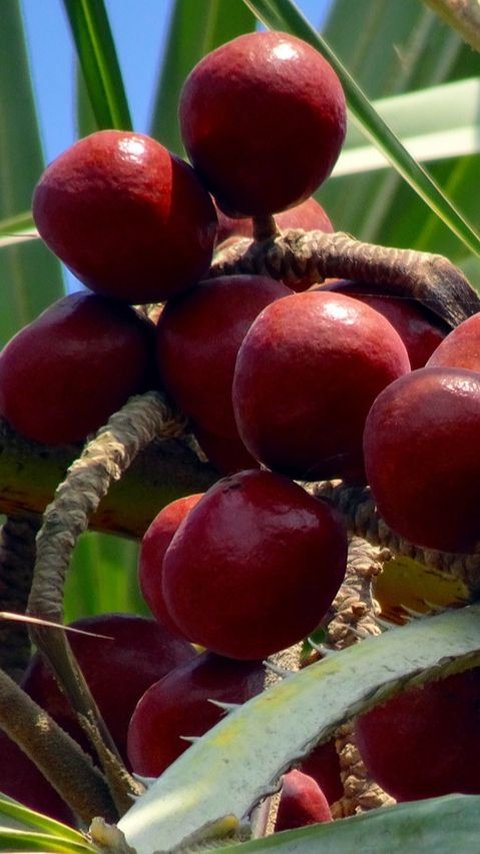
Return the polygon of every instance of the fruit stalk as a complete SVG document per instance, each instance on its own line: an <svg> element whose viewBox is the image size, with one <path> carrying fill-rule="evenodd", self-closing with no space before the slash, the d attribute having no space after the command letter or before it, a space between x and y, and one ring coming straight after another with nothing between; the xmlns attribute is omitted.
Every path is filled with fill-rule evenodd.
<svg viewBox="0 0 480 854"><path fill-rule="evenodd" d="M480 310L480 299L461 271L443 256L403 249L383 247L361 242L341 232L331 234L318 231L306 232L291 229L282 236L261 241L240 240L218 254L210 272L211 276L230 275L234 273L262 274L282 279L288 285L309 277L312 284L328 278L343 278L382 286L382 292L415 299L452 327Z"/></svg>

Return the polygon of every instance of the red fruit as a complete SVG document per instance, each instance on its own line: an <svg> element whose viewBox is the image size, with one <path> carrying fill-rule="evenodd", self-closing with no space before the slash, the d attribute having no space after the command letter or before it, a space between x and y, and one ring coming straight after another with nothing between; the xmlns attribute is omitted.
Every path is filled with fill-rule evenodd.
<svg viewBox="0 0 480 854"><path fill-rule="evenodd" d="M157 326L157 363L163 386L180 409L202 428L215 435L233 438L238 437L231 399L232 382L237 354L244 337L255 318L265 306L293 292L286 285L265 276L237 275L202 281L187 293L168 303L160 317Z"/></svg>
<svg viewBox="0 0 480 854"><path fill-rule="evenodd" d="M297 38L285 33L268 31L245 34L221 46L203 58L191 72L182 89L179 107L180 126L185 147L196 169L222 209L231 215L265 215L298 204L310 196L329 175L337 159L345 136L346 120L345 100L341 85L331 66L314 48Z"/></svg>
<svg viewBox="0 0 480 854"><path fill-rule="evenodd" d="M330 234L335 230L323 207L311 196L302 203L279 213L275 217L276 224L281 231L292 229L302 229L306 231L319 230ZM227 239L234 236L245 237L253 237L253 223L251 218L233 218L229 217L217 208L218 223L217 240L218 244Z"/></svg>
<svg viewBox="0 0 480 854"><path fill-rule="evenodd" d="M207 456L209 461L222 476L236 473L248 469L259 468L259 464L249 453L238 435L234 437L217 436L196 425L192 425L193 432L202 450Z"/></svg>
<svg viewBox="0 0 480 854"><path fill-rule="evenodd" d="M14 336L0 354L0 413L17 430L29 439L53 445L81 440L104 424L110 415L121 407L132 394L145 391L150 381L153 326L130 307L112 300L85 293L75 293L60 299Z"/></svg>
<svg viewBox="0 0 480 854"><path fill-rule="evenodd" d="M86 286L99 293L135 303L161 301L189 287L205 274L210 264L216 232L216 216L212 202L189 165L173 155L157 141L145 135L117 130L103 130L81 139L59 156L44 172L36 188L33 199L33 216L41 236L49 247Z"/></svg>
<svg viewBox="0 0 480 854"><path fill-rule="evenodd" d="M318 291L311 291L287 297L267 307L253 323L242 344L237 359L233 385L233 404L239 432L248 450L268 467L298 479L310 480L334 477L359 477L363 476L362 433L368 411L378 393L395 378L409 370L408 356L403 342L387 320L368 306L347 296Z"/></svg>
<svg viewBox="0 0 480 854"><path fill-rule="evenodd" d="M397 331L405 345L409 356L412 370L425 366L426 362L448 333L450 329L420 304L414 300L378 293L378 286L371 287L367 284L342 280L323 286L321 290L327 290L348 295L365 302L385 317Z"/></svg>
<svg viewBox="0 0 480 854"><path fill-rule="evenodd" d="M2 731L0 735L0 792L39 812L64 823L71 825L75 823L72 813L60 796L39 771L36 766L18 746Z"/></svg>
<svg viewBox="0 0 480 854"><path fill-rule="evenodd" d="M299 770L310 777L312 777L319 786L330 804L334 803L344 796L344 790L340 774L340 760L336 748L334 739L319 745L302 761Z"/></svg>
<svg viewBox="0 0 480 854"><path fill-rule="evenodd" d="M450 367L463 368L480 372L480 312L468 318L457 327L439 344L427 363L427 367Z"/></svg>
<svg viewBox="0 0 480 854"><path fill-rule="evenodd" d="M480 539L480 524L478 510L480 499L480 458L478 452L478 441L480 417L480 374L460 368L423 368L399 379L383 391L372 406L365 425L364 446L366 472L379 513L396 533L413 543L427 548L453 552L471 552Z"/></svg>
<svg viewBox="0 0 480 854"><path fill-rule="evenodd" d="M127 614L106 614L75 621L72 625L83 630L107 636L108 639L84 635L69 633L69 641L107 726L122 756L126 757L126 740L129 721L138 700L147 688L174 668L196 656L195 650L187 642L173 636L156 621ZM50 672L37 655L33 658L21 685L37 703L48 711L53 718L75 738L84 744L85 737L68 704Z"/></svg>
<svg viewBox="0 0 480 854"><path fill-rule="evenodd" d="M312 497L296 484L279 475L264 471L247 471L221 480L208 491L179 527L165 555L163 569L163 591L166 604L174 620L187 637L219 654L240 659L260 659L291 645L310 633L318 624L329 607L344 577L347 545L343 522L330 506Z"/></svg>
<svg viewBox="0 0 480 854"><path fill-rule="evenodd" d="M409 690L357 719L355 735L356 741L369 772L379 785L399 801L423 799L453 793L480 794L480 733L479 720L480 668L475 668L419 688Z"/></svg>
<svg viewBox="0 0 480 854"><path fill-rule="evenodd" d="M292 770L283 776L283 780L274 831L278 832L333 820L327 799L314 779L297 770Z"/></svg>
<svg viewBox="0 0 480 854"><path fill-rule="evenodd" d="M162 591L163 557L177 529L182 521L203 495L203 492L178 499L170 503L159 512L146 531L141 543L138 568L139 583L143 597L156 619L169 631L176 635L181 634L178 628L172 620L164 602Z"/></svg>
<svg viewBox="0 0 480 854"><path fill-rule="evenodd" d="M259 662L243 662L233 661L208 653L203 653L192 660L178 667L148 689L138 703L132 716L128 733L128 756L134 771L138 774L148 776L158 776L191 745L181 737L199 737L221 720L225 712L208 700L214 700L225 703L243 703L263 690L264 682L264 666Z"/></svg>

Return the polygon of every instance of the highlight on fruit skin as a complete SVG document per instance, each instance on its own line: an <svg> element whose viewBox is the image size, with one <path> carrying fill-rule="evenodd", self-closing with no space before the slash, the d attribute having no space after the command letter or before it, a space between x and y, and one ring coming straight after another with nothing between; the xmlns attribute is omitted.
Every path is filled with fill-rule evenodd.
<svg viewBox="0 0 480 854"><path fill-rule="evenodd" d="M298 485L280 475L265 471L249 470L220 480L205 494L180 525L165 554L163 565L163 594L172 618L189 639L221 655L241 659L260 659L296 643L314 630L330 606L344 577L346 568L347 540L343 520L329 505L314 498Z"/></svg>
<svg viewBox="0 0 480 854"><path fill-rule="evenodd" d="M329 822L333 820L329 805L324 793L313 778L298 770L294 769L285 774L282 779L282 785L274 831L277 832L306 826L317 823Z"/></svg>
<svg viewBox="0 0 480 854"><path fill-rule="evenodd" d="M52 446L81 440L100 427L134 394L143 392L152 386L154 377L153 362L154 326L127 304L86 292L77 292L62 298L51 305L13 337L0 353L0 413L12 427L28 439Z"/></svg>
<svg viewBox="0 0 480 854"><path fill-rule="evenodd" d="M271 214L300 203L311 195L329 175L339 155L346 131L346 111L344 94L339 79L327 61L309 44L287 33L268 31L244 34L219 47L200 60L185 81L180 95L179 114L181 133L186 150L196 170L219 205L230 216Z"/></svg>
<svg viewBox="0 0 480 854"><path fill-rule="evenodd" d="M399 378L381 392L373 404L366 420L363 441L366 473L379 514L395 533L419 547L448 552L468 553L474 551L480 539L480 524L478 510L480 499L480 458L478 452L478 442L480 415L480 373L462 368L426 367Z"/></svg>
<svg viewBox="0 0 480 854"><path fill-rule="evenodd" d="M53 161L44 172L35 189L33 199L33 216L40 235L48 246L86 286L97 293L137 304L161 301L189 287L205 274L210 265L216 234L217 220L213 203L189 164L172 154L156 140L144 134L115 130L102 130L80 139Z"/></svg>

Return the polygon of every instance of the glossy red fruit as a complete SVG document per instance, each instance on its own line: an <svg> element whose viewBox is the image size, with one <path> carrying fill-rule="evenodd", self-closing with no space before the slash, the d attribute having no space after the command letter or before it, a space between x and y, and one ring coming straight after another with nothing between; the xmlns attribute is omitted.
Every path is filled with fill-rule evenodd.
<svg viewBox="0 0 480 854"><path fill-rule="evenodd" d="M414 544L427 548L453 552L471 552L480 539L478 508L480 500L480 458L478 452L478 435L480 419L480 374L460 368L423 368L399 379L381 393L373 405L366 421L364 439L365 465L368 479L380 515L395 532Z"/></svg>
<svg viewBox="0 0 480 854"><path fill-rule="evenodd" d="M179 525L204 494L198 493L177 499L164 507L156 516L146 531L142 540L139 554L138 573L139 584L143 596L154 617L168 630L177 635L181 633L172 619L165 605L162 590L163 560L166 551Z"/></svg>
<svg viewBox="0 0 480 854"><path fill-rule="evenodd" d="M409 357L412 370L424 367L431 355L448 334L449 328L419 303L414 300L382 294L380 286L371 287L367 284L342 280L323 285L322 290L327 290L348 295L365 302L385 317L397 331L405 345Z"/></svg>
<svg viewBox="0 0 480 854"><path fill-rule="evenodd" d="M130 307L118 302L87 293L74 293L59 300L13 337L0 354L0 414L19 432L29 439L52 445L81 440L104 424L110 415L121 407L131 395L147 390L152 374L153 325Z"/></svg>
<svg viewBox="0 0 480 854"><path fill-rule="evenodd" d="M297 770L292 770L283 776L282 787L274 831L278 832L333 820L329 805L324 793L313 778Z"/></svg>
<svg viewBox="0 0 480 854"><path fill-rule="evenodd" d="M218 436L205 430L200 426L193 424L192 429L201 449L205 454L210 462L221 476L225 476L249 469L260 467L259 463L249 453L238 435L231 437Z"/></svg>
<svg viewBox="0 0 480 854"><path fill-rule="evenodd" d="M0 735L0 792L18 801L28 807L61 822L71 825L75 823L72 812L60 796L39 771L36 766L16 744L2 731Z"/></svg>
<svg viewBox="0 0 480 854"><path fill-rule="evenodd" d="M200 61L186 80L180 96L179 113L182 137L190 159L223 210L230 215L259 215L277 212L301 202L311 195L330 173L337 159L345 136L346 122L345 100L341 84L328 62L308 44L286 33L268 31L244 34L214 50Z"/></svg>
<svg viewBox="0 0 480 854"><path fill-rule="evenodd" d="M195 657L196 653L189 643L174 636L154 620L127 614L105 614L94 617L84 618L71 624L85 631L106 635L108 639L78 634L69 633L69 641L107 726L122 756L126 758L126 740L129 721L137 702L147 688L177 666ZM85 738L64 696L59 689L53 677L37 655L33 658L21 685L37 703L48 711L55 720L75 738L85 745Z"/></svg>
<svg viewBox="0 0 480 854"><path fill-rule="evenodd" d="M244 337L255 318L265 306L278 299L292 293L291 288L266 276L237 275L205 280L185 294L169 302L160 316L157 326L157 365L163 387L181 410L202 428L215 435L236 438L238 434L231 401L233 376L237 354Z"/></svg>
<svg viewBox="0 0 480 854"><path fill-rule="evenodd" d="M192 285L205 274L210 264L216 232L216 216L212 202L189 165L173 155L157 141L146 135L118 130L103 130L79 140L50 164L40 179L33 196L33 216L41 236L49 247L85 285L98 293L135 303L161 301Z"/></svg>
<svg viewBox="0 0 480 854"><path fill-rule="evenodd" d="M437 347L428 360L427 367L449 367L464 368L480 372L480 313L476 313L464 321L449 334Z"/></svg>
<svg viewBox="0 0 480 854"><path fill-rule="evenodd" d="M339 294L309 291L281 299L264 309L248 331L238 354L233 385L233 404L240 435L249 451L268 467L294 478L308 480L336 477L363 477L362 433L367 413L377 394L393 380L410 369L407 352L398 334L383 316L358 300Z"/></svg>
<svg viewBox="0 0 480 854"><path fill-rule="evenodd" d="M242 703L264 690L264 666L259 662L245 662L233 661L208 653L202 653L193 660L177 668L150 687L139 701L132 716L128 733L128 756L134 771L144 776L158 776L191 745L183 737L199 737L221 720L225 712L208 700L214 700L225 703Z"/></svg>
<svg viewBox="0 0 480 854"><path fill-rule="evenodd" d="M322 206L312 196L303 202L275 215L276 224L281 231L289 229L302 229L306 231L319 230L328 233L332 233L334 228L328 216ZM229 217L219 209L217 209L218 222L217 241L218 245L225 240L235 236L242 237L253 237L253 223L251 217L235 218Z"/></svg>
<svg viewBox="0 0 480 854"><path fill-rule="evenodd" d="M317 746L311 752L300 764L299 770L310 777L312 777L319 786L330 804L334 803L344 796L344 790L340 774L340 761L334 739Z"/></svg>
<svg viewBox="0 0 480 854"><path fill-rule="evenodd" d="M165 601L173 619L190 639L221 655L242 659L260 659L291 645L310 633L318 624L330 605L344 577L347 545L343 521L330 506L314 498L290 480L267 471L247 471L221 480L208 491L179 527L165 555L163 569L163 589Z"/></svg>
<svg viewBox="0 0 480 854"><path fill-rule="evenodd" d="M361 716L356 723L355 739L368 770L379 785L399 801L423 799L453 793L480 794L480 733L479 720L480 668L476 668L418 688L412 689Z"/></svg>

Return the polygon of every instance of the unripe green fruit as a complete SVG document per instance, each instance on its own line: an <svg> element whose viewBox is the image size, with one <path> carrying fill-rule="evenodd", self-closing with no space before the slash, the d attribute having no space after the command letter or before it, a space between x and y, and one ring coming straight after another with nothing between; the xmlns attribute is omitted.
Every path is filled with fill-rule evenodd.
<svg viewBox="0 0 480 854"><path fill-rule="evenodd" d="M180 96L179 113L182 137L191 161L222 209L230 215L261 215L277 212L301 202L311 195L329 175L337 159L345 136L346 120L345 100L341 84L328 62L312 47L303 41L286 33L268 31L244 34L218 48L200 60L185 82Z"/></svg>
<svg viewBox="0 0 480 854"><path fill-rule="evenodd" d="M103 130L79 140L49 165L38 182L33 199L33 214L39 233L48 246L85 285L97 293L135 303L161 301L191 286L206 273L210 264L216 233L216 214L211 200L189 165L173 155L157 141L147 135L117 130Z"/></svg>

